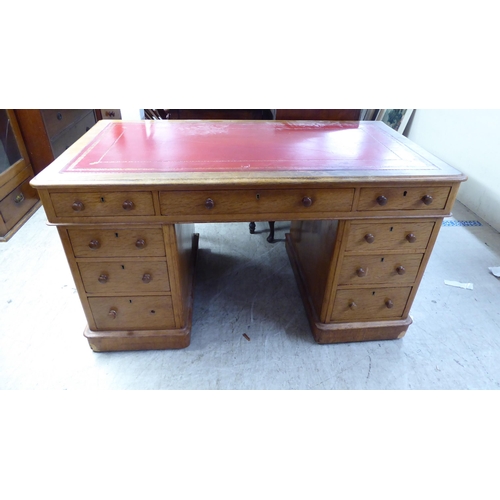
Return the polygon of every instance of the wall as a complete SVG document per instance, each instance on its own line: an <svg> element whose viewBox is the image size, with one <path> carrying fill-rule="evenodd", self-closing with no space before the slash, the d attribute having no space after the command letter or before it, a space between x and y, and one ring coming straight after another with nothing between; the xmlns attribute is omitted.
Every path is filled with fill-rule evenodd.
<svg viewBox="0 0 500 500"><path fill-rule="evenodd" d="M500 109L492 110L435 110L417 109L412 120L405 132L406 136L439 158L467 175L469 179L461 185L457 199L500 232Z"/></svg>

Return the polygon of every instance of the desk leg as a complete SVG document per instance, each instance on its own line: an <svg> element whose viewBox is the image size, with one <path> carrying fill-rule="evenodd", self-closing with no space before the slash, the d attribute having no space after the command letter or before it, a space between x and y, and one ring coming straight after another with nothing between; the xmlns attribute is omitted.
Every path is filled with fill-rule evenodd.
<svg viewBox="0 0 500 500"><path fill-rule="evenodd" d="M331 321L330 317L332 306L331 298L337 285L339 272L338 265L343 249L342 242L347 238L348 224L344 221L300 221L292 222L291 233L286 235L286 248L303 301L314 339L318 343L323 344L375 340L389 340L403 337L412 322L411 318L407 313L398 318L390 319L378 318L374 315L373 319L366 318L362 321L350 322Z"/></svg>
<svg viewBox="0 0 500 500"><path fill-rule="evenodd" d="M145 329L127 328L126 321L123 328L115 330L105 329L92 329L88 324L83 333L94 352L112 351L177 349L188 347L190 343L192 317L195 261L198 247L198 234L193 234L191 225L165 225L163 228L171 292L167 297L171 299L175 327L169 326L162 329L160 324L153 329ZM95 312L102 308L100 304L106 304L107 311L109 300L119 302L123 297L81 297L88 318L89 324L94 321ZM132 313L128 313L132 321L136 321ZM118 313L123 311L124 306L120 305ZM141 297L131 297L140 301ZM94 301L91 306L89 299ZM124 301L127 306L129 301Z"/></svg>

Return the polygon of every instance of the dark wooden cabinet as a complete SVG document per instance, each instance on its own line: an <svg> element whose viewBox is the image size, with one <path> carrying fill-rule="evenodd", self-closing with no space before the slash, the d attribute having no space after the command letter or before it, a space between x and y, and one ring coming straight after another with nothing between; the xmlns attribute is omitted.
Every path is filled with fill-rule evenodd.
<svg viewBox="0 0 500 500"><path fill-rule="evenodd" d="M96 123L96 112L91 109L83 109L74 110L70 109L54 110L19 109L15 112L19 125L34 172L37 174L41 171L85 133Z"/></svg>

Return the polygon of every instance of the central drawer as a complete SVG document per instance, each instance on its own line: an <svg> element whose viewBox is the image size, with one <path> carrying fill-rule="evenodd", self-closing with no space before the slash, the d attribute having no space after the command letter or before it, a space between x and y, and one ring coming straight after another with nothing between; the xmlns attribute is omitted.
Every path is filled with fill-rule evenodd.
<svg viewBox="0 0 500 500"><path fill-rule="evenodd" d="M354 196L354 189L304 189L269 189L197 191L169 191L160 193L161 213L166 216L200 216L209 218L216 215L229 216L233 214L242 215L248 214L249 220L256 214L300 214L304 216L327 212L347 212L351 210Z"/></svg>
<svg viewBox="0 0 500 500"><path fill-rule="evenodd" d="M165 248L162 229L158 228L110 229L102 229L97 227L90 229L76 229L78 228L67 229L75 257L148 257L165 257Z"/></svg>
<svg viewBox="0 0 500 500"><path fill-rule="evenodd" d="M61 217L98 217L121 216L150 216L155 214L152 192L65 192L63 193L51 193L51 198L56 216Z"/></svg>
<svg viewBox="0 0 500 500"><path fill-rule="evenodd" d="M401 317L405 309L412 287L398 287L392 288L345 289L337 291L331 317L331 321L344 321L355 322L361 320L367 320L376 321Z"/></svg>
<svg viewBox="0 0 500 500"><path fill-rule="evenodd" d="M84 286L87 293L130 293L157 292L169 292L170 288L166 261L156 262L148 262L124 261L114 262L80 262L78 265Z"/></svg>
<svg viewBox="0 0 500 500"><path fill-rule="evenodd" d="M164 329L175 328L175 321L173 311L172 300L170 296L148 296L144 297L134 296L129 296L125 297L90 297L88 300L97 328L101 330L130 330L137 329L141 330L156 329Z"/></svg>

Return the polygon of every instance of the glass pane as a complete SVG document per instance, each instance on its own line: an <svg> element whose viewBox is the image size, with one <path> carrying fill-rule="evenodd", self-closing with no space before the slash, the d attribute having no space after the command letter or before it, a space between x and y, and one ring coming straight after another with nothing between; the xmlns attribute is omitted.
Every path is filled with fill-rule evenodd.
<svg viewBox="0 0 500 500"><path fill-rule="evenodd" d="M6 110L0 110L0 173L6 170L11 166L22 158L19 150L17 144Z"/></svg>

